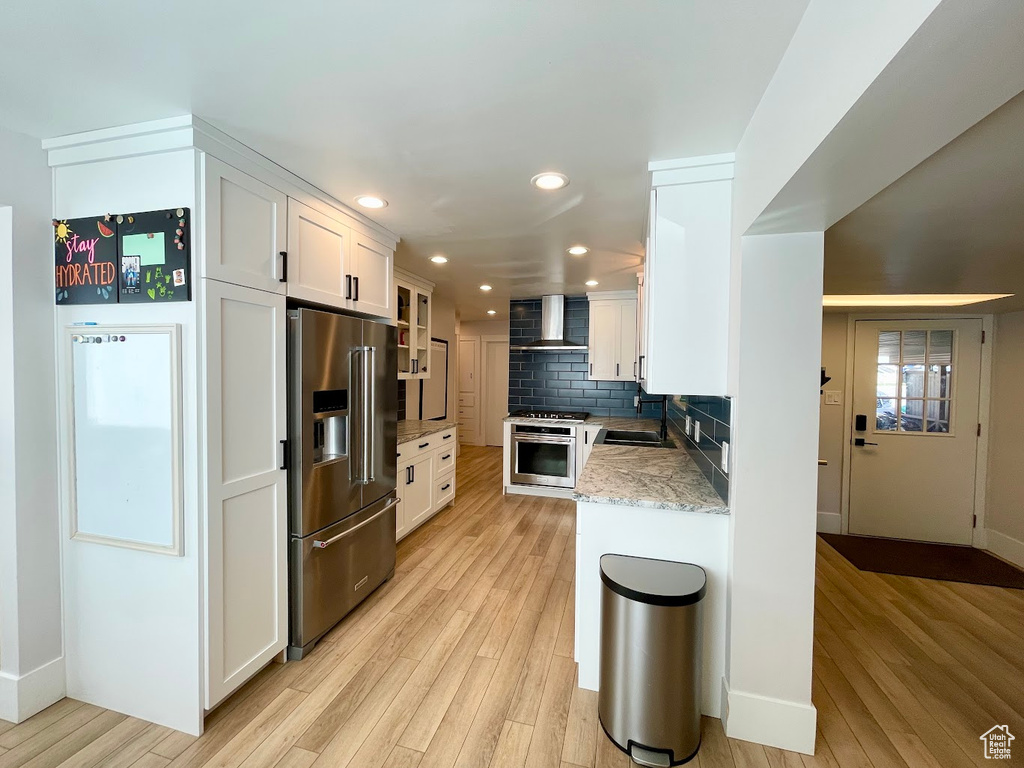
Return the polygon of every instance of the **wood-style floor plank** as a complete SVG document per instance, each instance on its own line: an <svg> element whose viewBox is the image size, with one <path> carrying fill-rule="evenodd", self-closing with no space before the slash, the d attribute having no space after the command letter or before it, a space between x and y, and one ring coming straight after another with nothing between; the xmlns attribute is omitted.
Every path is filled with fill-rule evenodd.
<svg viewBox="0 0 1024 768"><path fill-rule="evenodd" d="M457 501L399 543L395 576L372 594L300 661L269 665L206 717L206 733L199 739L66 698L20 725L0 722L0 768L600 768L630 768L631 762L599 726L596 693L576 688L574 653L575 591L575 506L567 500L501 494L501 449L464 447L459 459ZM994 724L1008 724L1012 733L1024 734L1024 593L1014 590L860 572L822 540L817 540L813 698L818 714L816 753L810 757L728 738L719 719L702 718L702 749L690 765L698 768L987 768L978 736Z"/></svg>

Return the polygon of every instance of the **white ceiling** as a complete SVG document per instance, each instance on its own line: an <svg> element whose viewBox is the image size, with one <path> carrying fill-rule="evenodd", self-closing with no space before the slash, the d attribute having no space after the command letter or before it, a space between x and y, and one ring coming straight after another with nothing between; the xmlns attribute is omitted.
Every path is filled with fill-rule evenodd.
<svg viewBox="0 0 1024 768"><path fill-rule="evenodd" d="M825 292L847 294L908 293L1013 293L1017 296L954 310L962 312L1003 312L1024 309L1024 96L1022 92L827 230L825 238Z"/></svg>
<svg viewBox="0 0 1024 768"><path fill-rule="evenodd" d="M143 3L126 0L52 0L6 4L0 38L0 124L43 137L194 112L343 201L368 191L388 198L390 207L371 216L402 236L397 263L432 279L455 300L466 320L492 307L506 315L508 298L557 291L582 293L585 279L597 278L603 290L630 287L640 253L648 161L733 151L809 0L639 0L454 1L229 3L219 0ZM572 183L563 191L544 193L530 187L529 178L547 168L566 172ZM578 241L593 248L586 258L569 257L563 250ZM425 259L441 251L452 261L440 269ZM476 288L484 280L496 288L488 297Z"/></svg>

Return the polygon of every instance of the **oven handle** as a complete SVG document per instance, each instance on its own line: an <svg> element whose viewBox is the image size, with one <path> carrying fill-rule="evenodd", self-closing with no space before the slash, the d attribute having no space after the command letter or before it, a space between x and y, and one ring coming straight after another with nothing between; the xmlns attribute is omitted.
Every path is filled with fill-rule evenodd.
<svg viewBox="0 0 1024 768"><path fill-rule="evenodd" d="M383 508L369 518L354 527L343 532L327 540L313 540L313 548L324 549L342 539L354 533L363 527L374 521L400 502L400 498L394 498Z"/></svg>
<svg viewBox="0 0 1024 768"><path fill-rule="evenodd" d="M554 436L533 434L513 433L512 435L514 442L518 443L523 442L527 442L551 444L557 444L574 445L577 441L576 436Z"/></svg>

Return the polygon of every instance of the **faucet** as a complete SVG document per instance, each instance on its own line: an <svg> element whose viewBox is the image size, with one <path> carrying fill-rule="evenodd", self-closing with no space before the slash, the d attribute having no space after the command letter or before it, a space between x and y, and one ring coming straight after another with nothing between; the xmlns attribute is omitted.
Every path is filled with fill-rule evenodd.
<svg viewBox="0 0 1024 768"><path fill-rule="evenodd" d="M668 396L664 395L654 399L644 399L641 385L638 382L637 391L637 416L641 415L644 404L656 404L660 403L662 408L661 417L661 422L659 434L661 440L666 440L668 436L667 422L668 408Z"/></svg>

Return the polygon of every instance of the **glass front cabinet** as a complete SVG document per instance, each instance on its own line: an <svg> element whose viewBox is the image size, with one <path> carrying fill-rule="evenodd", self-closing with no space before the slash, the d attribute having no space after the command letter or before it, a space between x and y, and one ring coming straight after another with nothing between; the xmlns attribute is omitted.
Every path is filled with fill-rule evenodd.
<svg viewBox="0 0 1024 768"><path fill-rule="evenodd" d="M395 269L395 288L397 296L394 306L394 319L398 332L398 379L425 379L430 377L430 352L432 301L433 284L408 273Z"/></svg>

